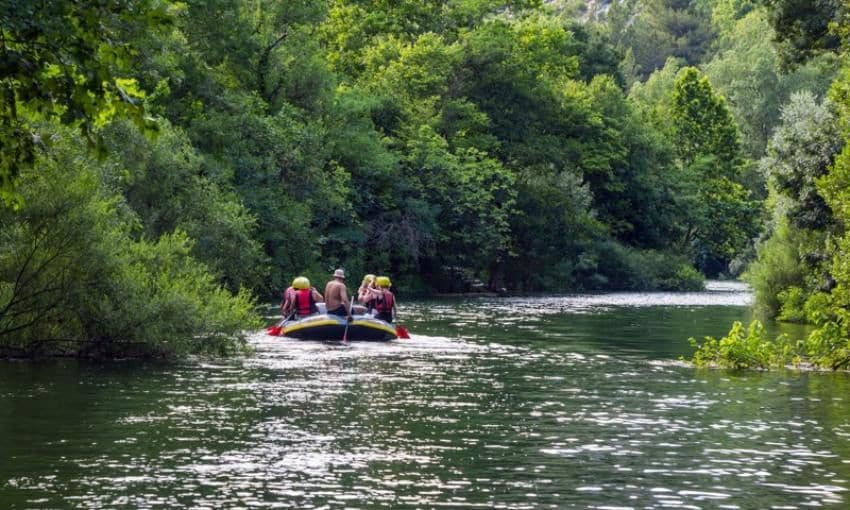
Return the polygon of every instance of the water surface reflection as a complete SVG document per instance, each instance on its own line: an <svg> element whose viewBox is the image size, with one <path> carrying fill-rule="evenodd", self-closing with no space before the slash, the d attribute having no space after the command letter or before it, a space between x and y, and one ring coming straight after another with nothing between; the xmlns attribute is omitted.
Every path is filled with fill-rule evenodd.
<svg viewBox="0 0 850 510"><path fill-rule="evenodd" d="M0 506L7 508L227 508L234 507L291 508L767 508L848 507L850 413L847 409L848 379L844 374L747 373L696 371L675 359L687 351L686 336L724 333L732 320L746 318L746 308L728 303L733 288L657 307L647 295L578 296L408 304L403 315L414 336L410 341L342 346L254 335L255 356L226 362L193 361L177 367L132 363L104 366L64 362L0 365ZM711 296L724 293L718 305Z"/></svg>

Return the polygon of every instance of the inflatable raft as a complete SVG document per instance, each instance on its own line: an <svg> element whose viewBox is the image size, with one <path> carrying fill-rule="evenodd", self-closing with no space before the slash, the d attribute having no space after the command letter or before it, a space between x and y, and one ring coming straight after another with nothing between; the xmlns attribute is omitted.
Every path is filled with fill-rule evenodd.
<svg viewBox="0 0 850 510"><path fill-rule="evenodd" d="M280 325L279 335L304 340L342 340L348 324L347 341L389 341L397 338L396 328L391 324L368 315L354 315L352 320L349 324L345 317L325 314L317 314L302 319L286 321Z"/></svg>

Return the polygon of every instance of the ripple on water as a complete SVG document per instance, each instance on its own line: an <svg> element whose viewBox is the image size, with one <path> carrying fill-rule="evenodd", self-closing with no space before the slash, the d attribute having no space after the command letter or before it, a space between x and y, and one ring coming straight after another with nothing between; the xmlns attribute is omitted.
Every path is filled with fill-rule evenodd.
<svg viewBox="0 0 850 510"><path fill-rule="evenodd" d="M700 373L677 361L638 356L613 342L600 348L582 343L573 312L592 310L602 318L591 323L598 338L617 338L605 309L627 303L636 308L655 297L615 295L522 299L510 304L485 300L460 308L443 305L441 324L492 324L494 306L537 311L532 323L513 315L495 323L502 337L479 328L457 336L414 335L411 340L382 343L322 344L256 334L250 339L256 353L247 359L218 362L200 360L175 367L86 374L62 385L36 378L16 394L0 383L5 406L20 421L34 410L47 414L44 422L29 421L27 431L0 417L0 450L13 460L0 466L0 501L5 507L146 508L574 508L844 508L850 470L850 414L842 406L850 383L844 378L823 374L789 377L773 374ZM516 331L559 336L560 342L511 342ZM428 325L412 304L407 310L425 332ZM711 290L711 296L740 293L735 286ZM690 306L699 301L679 294L677 302ZM33 399L51 399L53 405L29 406ZM552 326L562 312L570 318Z"/></svg>

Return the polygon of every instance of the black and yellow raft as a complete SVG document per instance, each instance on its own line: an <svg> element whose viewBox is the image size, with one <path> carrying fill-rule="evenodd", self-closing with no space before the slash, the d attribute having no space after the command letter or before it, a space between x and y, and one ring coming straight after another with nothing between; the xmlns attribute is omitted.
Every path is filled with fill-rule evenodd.
<svg viewBox="0 0 850 510"><path fill-rule="evenodd" d="M285 321L280 327L280 335L296 339L326 341L342 340L347 332L347 341L389 341L397 338L396 328L391 324L368 315L354 315L352 321L348 322L346 318L341 316L325 314L317 314L300 319ZM346 324L348 328L346 332Z"/></svg>

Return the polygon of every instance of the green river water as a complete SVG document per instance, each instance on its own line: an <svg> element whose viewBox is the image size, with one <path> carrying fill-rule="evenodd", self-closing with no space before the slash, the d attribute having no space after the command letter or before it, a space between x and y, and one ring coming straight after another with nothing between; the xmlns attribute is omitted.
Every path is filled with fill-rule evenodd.
<svg viewBox="0 0 850 510"><path fill-rule="evenodd" d="M401 316L414 338L385 344L334 345L252 335L255 354L245 359L217 361L192 360L175 365L133 362L98 364L64 361L0 363L0 508L488 508L511 509L562 508L630 509L659 508L850 508L850 376L843 373L769 373L696 370L676 359L689 353L688 336L725 333L733 320L748 320L750 295L740 284L713 284L708 292L687 294L620 294L403 303Z"/></svg>

